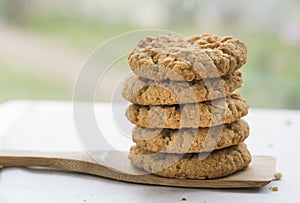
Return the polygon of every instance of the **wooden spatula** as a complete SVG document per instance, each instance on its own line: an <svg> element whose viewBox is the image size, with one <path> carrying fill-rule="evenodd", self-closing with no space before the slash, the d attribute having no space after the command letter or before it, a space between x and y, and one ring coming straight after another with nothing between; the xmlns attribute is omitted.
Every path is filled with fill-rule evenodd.
<svg viewBox="0 0 300 203"><path fill-rule="evenodd" d="M254 156L251 164L247 169L227 177L217 179L207 180L177 179L166 178L144 173L140 170L132 166L126 156L120 156L120 153L109 151L101 152L102 156L106 157L106 161L110 161L109 165L119 170L112 169L105 164L101 164L93 159L90 155L85 152L53 152L31 151L7 150L0 150L0 166L9 167L15 166L22 167L27 167L34 166L60 169L68 171L89 174L126 182L135 183L156 185L182 187L203 188L250 188L261 187L271 182L274 176L275 168L275 158L267 156Z"/></svg>

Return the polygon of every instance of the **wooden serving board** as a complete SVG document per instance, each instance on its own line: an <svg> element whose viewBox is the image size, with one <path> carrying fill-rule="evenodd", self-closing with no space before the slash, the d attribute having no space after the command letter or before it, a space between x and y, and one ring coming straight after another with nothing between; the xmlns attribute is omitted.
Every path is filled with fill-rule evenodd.
<svg viewBox="0 0 300 203"><path fill-rule="evenodd" d="M254 156L250 166L245 170L223 178L207 180L179 179L166 178L148 174L141 170L137 169L131 165L125 154L113 151L107 151L98 153L103 162L95 161L90 155L85 152L53 152L31 151L9 150L0 150L0 166L7 167L29 167L34 166L52 168L64 170L72 172L76 172L94 175L120 181L143 184L180 187L201 188L253 188L262 187L271 182L274 177L275 169L275 158L268 156Z"/></svg>

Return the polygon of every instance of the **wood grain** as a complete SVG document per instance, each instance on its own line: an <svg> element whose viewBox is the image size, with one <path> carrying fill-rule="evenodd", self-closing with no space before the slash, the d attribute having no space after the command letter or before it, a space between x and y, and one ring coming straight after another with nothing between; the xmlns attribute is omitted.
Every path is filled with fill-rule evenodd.
<svg viewBox="0 0 300 203"><path fill-rule="evenodd" d="M251 164L246 170L239 172L227 177L215 179L207 180L177 179L166 178L148 174L132 166L127 158L127 155L116 151L109 151L97 152L97 161L92 158L87 152L53 152L31 151L9 150L0 150L0 166L9 167L27 167L34 166L52 168L81 173L94 175L120 181L135 183L155 185L180 187L203 188L255 188L264 186L272 181L275 171L275 158L268 156L254 156Z"/></svg>

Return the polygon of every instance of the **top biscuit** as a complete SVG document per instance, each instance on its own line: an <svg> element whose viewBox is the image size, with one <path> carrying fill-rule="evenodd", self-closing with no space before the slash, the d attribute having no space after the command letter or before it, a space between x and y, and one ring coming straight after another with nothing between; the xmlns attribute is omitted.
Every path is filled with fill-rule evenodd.
<svg viewBox="0 0 300 203"><path fill-rule="evenodd" d="M203 35L193 36L186 39L178 38L172 35L166 35L155 37L148 37L139 41L137 45L128 56L128 61L131 68L134 73L142 77L157 81L169 80L178 81L190 81L211 78L216 78L227 74L238 69L246 63L247 53L247 48L244 43L237 39L230 37L221 37L209 34L201 34Z"/></svg>

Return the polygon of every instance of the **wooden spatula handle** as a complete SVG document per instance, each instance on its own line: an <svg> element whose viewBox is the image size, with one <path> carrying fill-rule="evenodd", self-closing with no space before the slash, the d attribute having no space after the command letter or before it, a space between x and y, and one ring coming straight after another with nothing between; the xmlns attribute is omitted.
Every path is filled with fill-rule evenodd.
<svg viewBox="0 0 300 203"><path fill-rule="evenodd" d="M34 166L52 168L57 169L94 175L117 180L132 182L137 182L132 180L133 176L117 171L103 165L92 159L92 158L88 153L84 152L54 152L32 151L10 150L0 150L0 166L9 167L13 166L22 167L27 167Z"/></svg>
<svg viewBox="0 0 300 203"><path fill-rule="evenodd" d="M33 166L46 167L60 169L81 172L85 172L79 170L84 165L91 163L96 163L87 153L83 152L55 152L33 151L11 150L0 150L0 166L19 166L24 167Z"/></svg>

